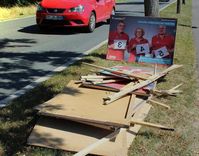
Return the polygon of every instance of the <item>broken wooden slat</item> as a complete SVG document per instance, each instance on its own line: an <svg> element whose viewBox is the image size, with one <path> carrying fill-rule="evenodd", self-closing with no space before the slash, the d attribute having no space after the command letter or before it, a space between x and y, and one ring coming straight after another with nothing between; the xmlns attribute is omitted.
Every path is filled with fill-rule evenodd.
<svg viewBox="0 0 199 156"><path fill-rule="evenodd" d="M128 94L134 91L135 90L139 89L157 80L168 73L169 72L182 66L180 65L173 65L171 66L162 72L158 73L160 74L154 75L149 77L148 80L142 81L141 83L134 85L130 85L130 83L128 88L117 93L111 95L106 98L104 98L104 104L108 104Z"/></svg>
<svg viewBox="0 0 199 156"><path fill-rule="evenodd" d="M175 90L184 84L182 84L182 83L178 85L168 90Z"/></svg>
<svg viewBox="0 0 199 156"><path fill-rule="evenodd" d="M117 82L126 81L123 79L109 79L111 80L106 80L100 81L92 82L92 84L99 84L112 83Z"/></svg>
<svg viewBox="0 0 199 156"><path fill-rule="evenodd" d="M182 91L180 90L171 91L167 90L155 90L151 92L154 94L158 94L156 93L163 95L175 96L180 93L182 93Z"/></svg>
<svg viewBox="0 0 199 156"><path fill-rule="evenodd" d="M176 129L168 127L161 125L147 122L142 121L132 120L131 119L131 123L129 124L133 125L136 124L149 127L156 128L164 130L173 131Z"/></svg>
<svg viewBox="0 0 199 156"><path fill-rule="evenodd" d="M74 155L75 156L84 156L90 153L92 150L105 143L116 137L119 132L121 131L125 131L124 127L123 129L122 127L121 130L119 129L110 134L105 137L102 138L96 142L88 146Z"/></svg>
<svg viewBox="0 0 199 156"><path fill-rule="evenodd" d="M88 75L86 76L81 76L81 79L104 79L117 78L115 76L105 75Z"/></svg>
<svg viewBox="0 0 199 156"><path fill-rule="evenodd" d="M182 83L168 90L155 90L152 92L157 93L164 95L168 95L175 96L177 94L181 93L182 91L181 90L177 90L177 88L179 88L182 84Z"/></svg>
<svg viewBox="0 0 199 156"><path fill-rule="evenodd" d="M159 105L168 109L172 108L171 107L167 105L160 102L156 101L150 99L149 101L148 99L149 102Z"/></svg>
<svg viewBox="0 0 199 156"><path fill-rule="evenodd" d="M107 68L100 66L95 65L87 63L83 63L83 64L91 66L97 68L102 69L106 71L108 71L112 73L121 75L125 75L129 77L139 79L145 80L150 76L146 74L145 77L143 73L141 74L134 74L132 73L130 74L126 72L122 71L117 71L110 69L112 68Z"/></svg>
<svg viewBox="0 0 199 156"><path fill-rule="evenodd" d="M131 97L127 110L126 115L125 113L125 118L130 119L134 113L133 112L133 107L135 103L135 98L137 97L133 94L132 93Z"/></svg>
<svg viewBox="0 0 199 156"><path fill-rule="evenodd" d="M84 79L87 81L100 82L104 81L102 80L104 79L97 79L93 78L95 79L91 78ZM83 78L82 80L84 80Z"/></svg>

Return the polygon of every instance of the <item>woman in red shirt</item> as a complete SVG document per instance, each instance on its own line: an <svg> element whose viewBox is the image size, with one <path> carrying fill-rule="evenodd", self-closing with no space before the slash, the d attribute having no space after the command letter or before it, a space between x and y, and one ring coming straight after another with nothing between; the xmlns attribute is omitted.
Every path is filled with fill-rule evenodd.
<svg viewBox="0 0 199 156"><path fill-rule="evenodd" d="M136 28L135 33L134 31L135 37L131 39L128 46L128 50L130 54L128 61L129 62L137 61L136 60L136 56L142 56L146 55L144 53L136 54L136 46L140 44L149 44L148 40L143 37L145 33L143 28Z"/></svg>

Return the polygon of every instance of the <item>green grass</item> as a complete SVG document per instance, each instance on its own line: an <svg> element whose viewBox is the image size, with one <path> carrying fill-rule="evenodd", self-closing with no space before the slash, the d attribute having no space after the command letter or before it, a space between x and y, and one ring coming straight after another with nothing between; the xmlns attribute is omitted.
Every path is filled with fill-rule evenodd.
<svg viewBox="0 0 199 156"><path fill-rule="evenodd" d="M139 134L133 143L129 152L129 155L151 155L155 156L162 155L168 156L169 155L177 155L181 156L190 155L198 155L199 149L199 134L198 136L199 128L199 113L198 115L199 107L198 102L196 97L197 93L197 86L198 88L196 77L196 57L195 50L193 44L191 23L191 7L192 9L191 1L187 1L186 6L182 6L182 10L180 15L175 15L175 5L173 5L161 13L161 16L166 17L171 17L178 18L177 38L176 45L176 50L174 63L179 64L183 64L184 66L182 69L175 72L173 72L166 77L167 81L158 85L158 88L166 88L174 86L182 82L184 83L182 88L183 92L180 96L174 97L163 98L159 97L158 99L162 101L171 105L172 110L165 110L158 108L154 107L150 112L147 118L147 121L158 123L161 123L167 125L174 126L176 130L175 132L165 132L157 130L142 128Z"/></svg>
<svg viewBox="0 0 199 156"><path fill-rule="evenodd" d="M193 45L191 25L191 1L187 1L187 5L182 7L182 12L179 16L175 14L175 5L173 5L161 13L163 17L178 17L178 26L176 48L175 63L185 65L182 69L177 70L168 75L165 82L159 84L157 88L165 88L167 89L176 85L182 82L184 83L182 89L184 93L176 97L168 97L166 98L158 97L158 99L172 106L172 110L165 110L154 106L151 110L147 118L147 121L175 127L176 131L174 132L167 132L143 127L133 143L129 151L129 155L147 155L152 156L157 155L197 155L199 140L199 112L198 114L199 106L196 100L197 88L196 81L195 50ZM68 82L73 79L78 79L80 75L88 74L92 68L82 65L83 62L93 63L98 65L109 66L117 65L118 62L104 60L107 46L105 45L71 66L67 69L57 74L47 81L46 81L25 95L13 101L11 105L6 108L0 110L0 155L16 155L20 156L24 155L33 156L70 155L70 154L62 151L36 147L31 147L26 145L26 140L36 122L38 117L33 109L33 107L46 101L61 92ZM121 62L121 64L126 65L126 62Z"/></svg>

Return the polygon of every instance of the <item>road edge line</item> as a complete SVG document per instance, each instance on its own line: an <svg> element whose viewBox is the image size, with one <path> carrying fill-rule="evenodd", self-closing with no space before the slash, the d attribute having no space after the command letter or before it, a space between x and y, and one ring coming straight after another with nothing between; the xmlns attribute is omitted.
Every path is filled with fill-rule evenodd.
<svg viewBox="0 0 199 156"><path fill-rule="evenodd" d="M15 18L13 19L8 19L0 21L0 23L13 21L18 20L23 20L23 19L35 17L35 15L27 15L29 16Z"/></svg>
<svg viewBox="0 0 199 156"><path fill-rule="evenodd" d="M169 3L165 6L159 9L161 10L158 11L161 11L165 9L171 5L177 2L177 0L172 1L174 2Z"/></svg>

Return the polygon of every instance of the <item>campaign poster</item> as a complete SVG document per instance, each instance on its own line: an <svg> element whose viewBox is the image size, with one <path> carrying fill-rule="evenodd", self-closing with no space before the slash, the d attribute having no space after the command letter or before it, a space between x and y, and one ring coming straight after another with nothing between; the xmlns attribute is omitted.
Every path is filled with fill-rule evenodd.
<svg viewBox="0 0 199 156"><path fill-rule="evenodd" d="M148 17L128 16L121 16L115 15L111 17L110 29L109 32L108 45L106 59L120 61L124 60L130 62L139 62L159 64L168 65L172 65L174 56L175 44L176 33L177 23L177 19L167 18Z"/></svg>

